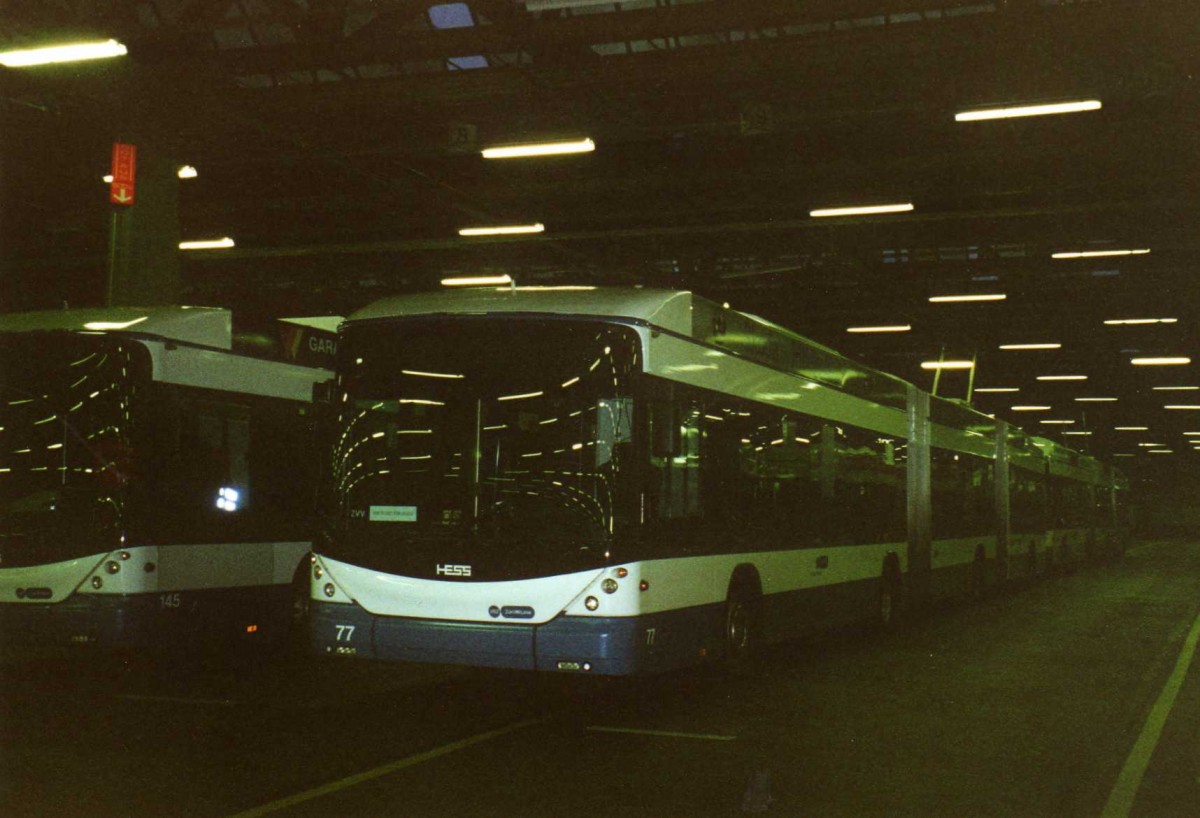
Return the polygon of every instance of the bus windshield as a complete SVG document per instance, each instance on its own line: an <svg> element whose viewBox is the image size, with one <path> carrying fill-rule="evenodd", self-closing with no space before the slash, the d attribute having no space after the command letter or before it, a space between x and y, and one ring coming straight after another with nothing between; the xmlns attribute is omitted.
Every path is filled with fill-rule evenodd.
<svg viewBox="0 0 1200 818"><path fill-rule="evenodd" d="M437 579L455 565L457 579L492 580L531 577L602 565L609 558L612 533L629 519L632 480L633 378L640 352L636 333L628 327L592 321L525 318L441 317L348 327L342 343L329 476L335 503L325 554L394 574Z"/></svg>
<svg viewBox="0 0 1200 818"><path fill-rule="evenodd" d="M132 462L129 440L135 345L104 336L45 332L0 335L0 567L48 563L111 550L119 544L120 512Z"/></svg>

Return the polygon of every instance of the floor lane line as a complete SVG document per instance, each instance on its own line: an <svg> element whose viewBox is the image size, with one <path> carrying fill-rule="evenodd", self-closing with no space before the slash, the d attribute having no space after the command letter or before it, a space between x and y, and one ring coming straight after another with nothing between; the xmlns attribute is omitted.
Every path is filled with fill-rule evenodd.
<svg viewBox="0 0 1200 818"><path fill-rule="evenodd" d="M209 699L152 695L128 694L119 694L114 697L121 700L177 703L201 705L229 706L241 705L240 701L227 699Z"/></svg>
<svg viewBox="0 0 1200 818"><path fill-rule="evenodd" d="M1101 814L1101 818L1128 818L1150 760L1179 691L1185 679L1200 639L1200 614L1195 620L1185 640L1174 669L1153 707L1119 775Z"/></svg>
<svg viewBox="0 0 1200 818"><path fill-rule="evenodd" d="M472 736L359 773L235 814L229 818L257 818L399 771L466 748L492 740L545 722L545 719L532 719L515 723L483 733Z"/></svg>
<svg viewBox="0 0 1200 818"><path fill-rule="evenodd" d="M586 731L597 732L641 735L663 737L696 739L718 741L729 741L736 740L736 736L705 734L645 729L597 726L588 726Z"/></svg>

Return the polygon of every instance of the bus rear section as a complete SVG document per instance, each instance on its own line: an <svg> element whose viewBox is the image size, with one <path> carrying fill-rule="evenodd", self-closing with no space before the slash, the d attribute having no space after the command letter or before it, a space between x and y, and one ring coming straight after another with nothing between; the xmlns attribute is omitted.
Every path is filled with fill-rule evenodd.
<svg viewBox="0 0 1200 818"><path fill-rule="evenodd" d="M618 597L637 593L637 584L618 576L616 545L639 513L633 437L633 387L641 346L635 329L609 322L531 318L520 321L429 317L420 320L369 325L342 335L341 359L349 368L333 397L324 532L312 573L312 636L316 652L497 666L628 673L642 660L630 645L644 636L634 600L618 603Z"/></svg>
<svg viewBox="0 0 1200 818"><path fill-rule="evenodd" d="M210 309L115 309L5 315L0 321L0 636L6 649L63 645L176 649L208 644L282 645L296 612L296 578L305 579L311 536L312 463L310 406L313 382L327 377L324 370L237 354L232 348L229 311Z"/></svg>

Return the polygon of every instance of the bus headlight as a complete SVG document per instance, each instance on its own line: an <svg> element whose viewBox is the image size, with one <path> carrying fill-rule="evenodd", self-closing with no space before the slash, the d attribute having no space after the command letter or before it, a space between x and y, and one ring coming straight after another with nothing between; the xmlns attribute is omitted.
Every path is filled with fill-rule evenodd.
<svg viewBox="0 0 1200 818"><path fill-rule="evenodd" d="M313 570L314 578L318 580L322 578L324 574L323 569L321 565L317 564Z"/></svg>
<svg viewBox="0 0 1200 818"><path fill-rule="evenodd" d="M94 589L98 589L102 588L103 584L103 579L99 576L93 576L91 580L91 584Z"/></svg>
<svg viewBox="0 0 1200 818"><path fill-rule="evenodd" d="M120 563L111 560L106 563L105 567L108 574L115 574L119 572L121 568Z"/></svg>
<svg viewBox="0 0 1200 818"><path fill-rule="evenodd" d="M598 609L599 605L599 600L594 596L589 596L585 598L584 604L587 610L594 611Z"/></svg>
<svg viewBox="0 0 1200 818"><path fill-rule="evenodd" d="M616 592L619 586L617 580L610 578L605 578L601 584L601 589L608 594L612 594Z"/></svg>
<svg viewBox="0 0 1200 818"><path fill-rule="evenodd" d="M332 598L336 592L335 586L331 583L326 583L323 588L323 591L326 597Z"/></svg>

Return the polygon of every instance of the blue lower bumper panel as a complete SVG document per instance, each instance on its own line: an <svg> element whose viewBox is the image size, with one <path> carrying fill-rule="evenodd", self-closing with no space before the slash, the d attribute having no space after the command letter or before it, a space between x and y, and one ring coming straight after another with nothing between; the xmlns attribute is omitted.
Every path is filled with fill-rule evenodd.
<svg viewBox="0 0 1200 818"><path fill-rule="evenodd" d="M310 645L319 655L349 655L390 660L472 665L484 667L622 675L654 673L701 660L720 634L721 606L706 606L634 618L561 617L541 625L528 625L412 619L374 616L356 605L313 602L310 623Z"/></svg>
<svg viewBox="0 0 1200 818"><path fill-rule="evenodd" d="M262 587L129 595L77 594L57 603L0 604L0 641L11 646L50 646L73 645L105 647L156 648L191 647L204 643L261 642L276 639L283 635L290 610L290 590L285 586Z"/></svg>

